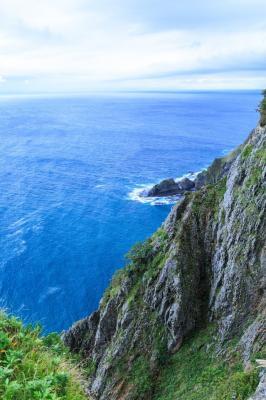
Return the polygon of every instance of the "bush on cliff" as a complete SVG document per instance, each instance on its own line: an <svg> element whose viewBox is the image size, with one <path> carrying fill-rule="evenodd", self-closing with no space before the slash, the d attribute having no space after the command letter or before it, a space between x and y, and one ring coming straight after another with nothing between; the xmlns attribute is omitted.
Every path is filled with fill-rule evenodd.
<svg viewBox="0 0 266 400"><path fill-rule="evenodd" d="M0 311L0 398L3 400L83 400L87 399L82 389L82 378L78 368L70 358L68 351L62 344L58 335L52 334L45 337L40 337L41 329L39 326L34 327L30 326L23 326L22 322L17 318L8 316L4 313Z"/></svg>
<svg viewBox="0 0 266 400"><path fill-rule="evenodd" d="M264 97L262 101L261 102L259 109L261 116L260 120L260 124L261 126L265 126L266 124L266 90L265 88L262 92L262 94Z"/></svg>

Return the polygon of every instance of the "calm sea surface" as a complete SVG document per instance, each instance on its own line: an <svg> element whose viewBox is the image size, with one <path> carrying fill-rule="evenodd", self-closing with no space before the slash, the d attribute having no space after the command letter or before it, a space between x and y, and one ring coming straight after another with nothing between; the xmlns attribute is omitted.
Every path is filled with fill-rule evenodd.
<svg viewBox="0 0 266 400"><path fill-rule="evenodd" d="M259 92L224 92L220 93L140 94L62 98L0 98L0 292L1 306L22 317L28 322L40 321L47 331L56 330L60 331L97 308L98 302L114 271L125 264L124 255L134 243L147 237L158 228L170 210L170 205L155 205L138 202L132 194L140 186L156 182L163 178L181 176L191 171L198 171L207 166L214 157L221 156L242 142L256 123L258 116L255 111L260 98Z"/></svg>

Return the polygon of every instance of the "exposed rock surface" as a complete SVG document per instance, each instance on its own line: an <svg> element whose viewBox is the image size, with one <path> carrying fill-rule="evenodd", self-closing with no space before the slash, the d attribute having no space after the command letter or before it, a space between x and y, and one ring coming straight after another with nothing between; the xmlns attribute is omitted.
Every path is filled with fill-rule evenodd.
<svg viewBox="0 0 266 400"><path fill-rule="evenodd" d="M255 393L249 400L265 400L266 398L266 375L265 371L262 371L260 375L260 381Z"/></svg>
<svg viewBox="0 0 266 400"><path fill-rule="evenodd" d="M187 178L184 178L176 182L173 178L169 178L162 181L151 188L146 195L146 196L151 197L160 197L178 195L182 195L187 191L194 189L195 185L195 183L191 180Z"/></svg>
<svg viewBox="0 0 266 400"><path fill-rule="evenodd" d="M242 145L228 155L220 158L216 158L208 169L203 171L196 176L195 183L195 189L199 189L203 186L209 184L214 184L227 175L233 163L238 155L241 151L243 145Z"/></svg>
<svg viewBox="0 0 266 400"><path fill-rule="evenodd" d="M99 310L87 318L76 323L64 336L64 341L72 350L80 353L91 364L91 376L88 384L90 395L96 399L105 400L154 399L153 388L142 386L142 391L138 391L138 382L148 376L154 384L163 359L178 351L184 339L192 332L213 322L217 327L216 336L217 354L226 351L226 343L233 338L237 338L239 350L243 357L243 362L247 364L253 353L261 351L265 341L265 323L263 311L265 306L265 279L266 273L265 222L266 128L258 126L250 135L246 143L226 158L215 160L211 167L196 180L197 191L186 194L183 200L173 208L165 223L149 240L133 249L130 256L131 262L126 268L115 275L100 304ZM263 377L253 400L265 399L265 381ZM167 182L174 187L175 182ZM142 372L136 376L136 371Z"/></svg>
<svg viewBox="0 0 266 400"><path fill-rule="evenodd" d="M162 181L154 186L148 191L147 196L149 197L166 196L178 194L182 194L179 185L175 181L173 178L169 178Z"/></svg>
<svg viewBox="0 0 266 400"><path fill-rule="evenodd" d="M228 155L220 158L216 158L208 169L201 172L196 176L195 181L188 178L184 178L180 180L176 181L172 178L166 179L155 185L147 192L149 193L144 193L144 196L153 197L160 197L178 195L184 195L186 191L190 191L197 190L208 184L214 184L223 178L227 176L232 165L235 160L243 147L246 144L240 146Z"/></svg>
<svg viewBox="0 0 266 400"><path fill-rule="evenodd" d="M187 191L191 190L195 187L195 183L191 180L188 178L183 178L182 180L178 181L178 185L181 190Z"/></svg>

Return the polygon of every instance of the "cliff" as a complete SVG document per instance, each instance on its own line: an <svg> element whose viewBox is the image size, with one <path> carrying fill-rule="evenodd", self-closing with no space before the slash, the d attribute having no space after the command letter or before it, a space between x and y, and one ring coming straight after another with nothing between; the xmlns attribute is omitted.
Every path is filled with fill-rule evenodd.
<svg viewBox="0 0 266 400"><path fill-rule="evenodd" d="M88 317L74 324L64 335L64 340L71 350L80 354L85 361L89 371L88 392L94 399L107 400L152 399L156 400L247 399L252 395L254 400L265 398L265 376L262 370L255 367L254 358L265 358L265 273L266 267L265 224L266 126L259 125L251 133L245 143L229 156L215 161L203 177L204 183L197 191L186 194L183 200L174 207L162 227L147 241L134 247L129 254L129 263L126 268L117 272L102 299L98 310Z"/></svg>

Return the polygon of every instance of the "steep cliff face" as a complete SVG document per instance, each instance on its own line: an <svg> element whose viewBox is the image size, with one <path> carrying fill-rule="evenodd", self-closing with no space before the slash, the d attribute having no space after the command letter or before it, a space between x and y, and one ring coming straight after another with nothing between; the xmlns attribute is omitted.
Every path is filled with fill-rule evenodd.
<svg viewBox="0 0 266 400"><path fill-rule="evenodd" d="M240 148L225 159L216 160L204 177L206 185L195 192L187 194L181 202L174 206L163 226L147 241L134 247L129 255L130 262L126 268L116 273L96 312L87 318L76 323L64 336L64 341L73 351L81 354L90 368L88 391L94 399L185 399L245 399L251 394L258 382L257 373L252 366L252 358L255 353L261 356L265 339L265 279L266 273L265 220L266 198L265 194L266 156L266 128L259 125ZM262 399L265 394L262 375L261 382L254 399ZM198 365L193 374L189 372L189 366L193 369L193 365ZM213 369L218 373L207 378ZM187 375L191 379L185 384ZM212 385L208 379L218 384Z"/></svg>

